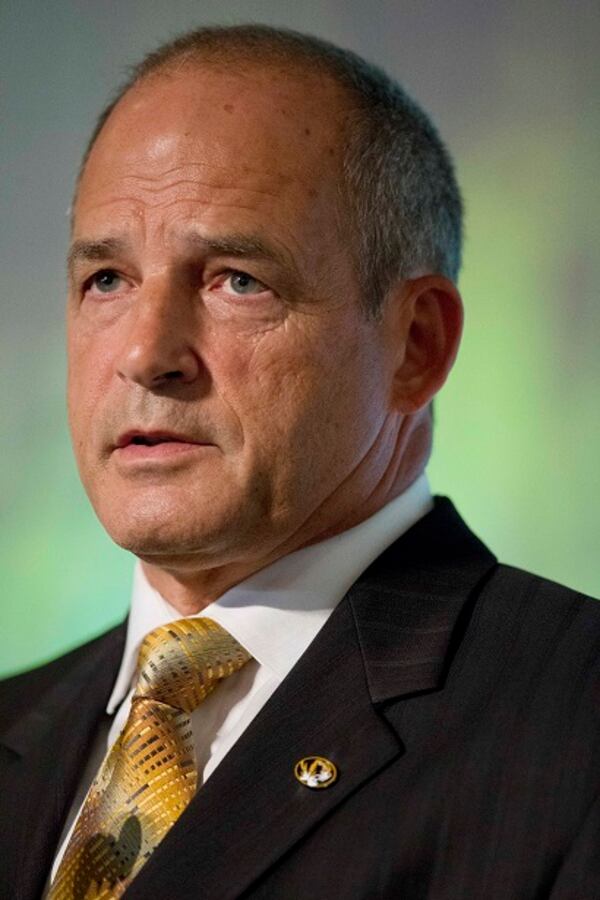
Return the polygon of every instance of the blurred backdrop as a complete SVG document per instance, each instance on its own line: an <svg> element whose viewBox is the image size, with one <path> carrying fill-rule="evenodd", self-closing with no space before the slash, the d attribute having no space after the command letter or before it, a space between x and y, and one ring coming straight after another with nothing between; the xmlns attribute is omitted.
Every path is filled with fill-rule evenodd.
<svg viewBox="0 0 600 900"><path fill-rule="evenodd" d="M127 608L133 559L111 543L95 520L79 484L68 441L63 396L65 373L62 323L67 217L74 171L95 117L131 63L162 40L196 24L257 21L309 31L354 49L396 76L432 115L454 156L467 207L465 264L460 284L466 305L466 330L458 364L437 402L435 449L429 472L434 491L450 495L469 523L501 558L597 596L600 592L600 337L599 169L600 5L594 0L497 2L410 0L293 0L168 0L44 0L2 0L0 16L2 215L1 233L0 424L0 673L8 673L48 659L121 620Z"/></svg>

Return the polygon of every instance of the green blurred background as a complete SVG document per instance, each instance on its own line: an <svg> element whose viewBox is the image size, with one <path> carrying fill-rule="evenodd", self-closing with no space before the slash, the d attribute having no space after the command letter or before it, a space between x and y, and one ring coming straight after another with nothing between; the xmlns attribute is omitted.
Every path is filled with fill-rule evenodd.
<svg viewBox="0 0 600 900"><path fill-rule="evenodd" d="M600 418L599 191L599 86L600 6L595 2L326 2L210 2L4 2L0 10L2 110L0 187L4 212L0 236L1 322L0 460L0 675L49 659L123 618L131 585L132 558L111 544L95 519L80 486L68 443L63 397L65 370L62 324L67 216L73 174L93 119L130 64L158 42L194 24L253 20L309 30L355 50L387 67L432 114L455 157L467 207L465 263L460 285L466 303L466 329L460 356L450 381L437 400L435 452L428 472L435 492L450 495L465 518L501 558L596 596L600 595Z"/></svg>

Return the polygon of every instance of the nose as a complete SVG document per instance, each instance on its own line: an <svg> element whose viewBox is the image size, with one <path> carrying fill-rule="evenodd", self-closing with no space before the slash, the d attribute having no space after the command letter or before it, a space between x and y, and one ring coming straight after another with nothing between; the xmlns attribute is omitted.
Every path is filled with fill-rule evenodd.
<svg viewBox="0 0 600 900"><path fill-rule="evenodd" d="M194 346L198 324L195 320L194 307L190 297L178 286L165 283L155 283L139 287L137 298L126 317L123 341L117 360L117 370L120 377L149 389L161 388L170 383L188 384L196 381L203 366Z"/></svg>

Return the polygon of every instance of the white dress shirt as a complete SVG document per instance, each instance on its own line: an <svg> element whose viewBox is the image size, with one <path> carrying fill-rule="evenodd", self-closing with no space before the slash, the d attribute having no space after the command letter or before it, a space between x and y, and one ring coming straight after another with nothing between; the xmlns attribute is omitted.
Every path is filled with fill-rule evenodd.
<svg viewBox="0 0 600 900"><path fill-rule="evenodd" d="M278 560L232 588L198 614L213 619L229 631L253 657L241 670L225 679L191 715L198 768L198 785L205 782L311 643L345 593L372 561L431 509L433 504L427 478L422 474L404 493L357 526L316 544L301 549ZM111 747L126 722L130 707L138 652L143 637L155 628L183 617L147 581L140 563L135 568L132 600L122 661L106 711L113 721L98 737L69 816L52 871L54 877L84 797L107 749Z"/></svg>

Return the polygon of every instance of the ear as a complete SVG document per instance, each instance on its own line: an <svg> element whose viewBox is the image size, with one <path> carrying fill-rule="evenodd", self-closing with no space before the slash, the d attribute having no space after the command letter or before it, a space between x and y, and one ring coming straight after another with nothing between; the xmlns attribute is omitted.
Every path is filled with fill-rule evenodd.
<svg viewBox="0 0 600 900"><path fill-rule="evenodd" d="M461 297L453 282L441 275L426 275L404 281L387 298L384 317L393 362L391 404L393 409L404 415L412 414L427 405L444 384L456 357L463 328L463 307Z"/></svg>

